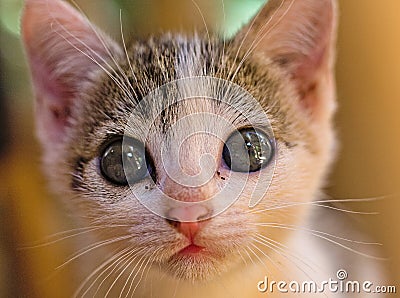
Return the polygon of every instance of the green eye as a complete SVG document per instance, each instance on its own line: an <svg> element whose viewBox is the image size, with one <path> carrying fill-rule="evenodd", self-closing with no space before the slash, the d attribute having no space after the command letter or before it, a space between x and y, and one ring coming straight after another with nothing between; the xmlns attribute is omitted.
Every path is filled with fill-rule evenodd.
<svg viewBox="0 0 400 298"><path fill-rule="evenodd" d="M244 128L235 132L229 137L224 146L223 153L223 158L226 164L232 171L241 172L253 172L258 171L270 163L274 154L274 148L270 139L264 132L250 128Z"/></svg>
<svg viewBox="0 0 400 298"><path fill-rule="evenodd" d="M100 161L100 166L102 174L107 180L115 184L126 185L130 182L135 182L140 180L147 176L148 172L146 161L145 147L140 141L133 139L125 143L122 147L122 139L113 142L108 145L103 152Z"/></svg>

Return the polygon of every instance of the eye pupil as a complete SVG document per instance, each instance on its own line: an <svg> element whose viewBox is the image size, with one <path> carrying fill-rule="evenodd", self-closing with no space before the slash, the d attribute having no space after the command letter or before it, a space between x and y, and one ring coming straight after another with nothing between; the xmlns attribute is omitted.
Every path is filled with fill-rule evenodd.
<svg viewBox="0 0 400 298"><path fill-rule="evenodd" d="M123 145L122 139L113 142L108 145L101 156L100 164L102 175L109 181L115 184L126 185L130 182L135 182L140 180L147 176L147 168L145 152L143 144L136 140L127 141Z"/></svg>
<svg viewBox="0 0 400 298"><path fill-rule="evenodd" d="M261 131L250 128L245 128L233 133L228 139L225 144L223 152L223 158L228 167L233 171L242 172L255 172L268 165L273 156L273 148L269 137Z"/></svg>

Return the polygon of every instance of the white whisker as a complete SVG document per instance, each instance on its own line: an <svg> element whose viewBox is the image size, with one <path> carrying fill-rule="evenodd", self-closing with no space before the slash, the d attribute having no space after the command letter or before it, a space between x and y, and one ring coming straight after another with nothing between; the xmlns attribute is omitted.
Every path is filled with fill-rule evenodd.
<svg viewBox="0 0 400 298"><path fill-rule="evenodd" d="M282 14L275 24L273 24L269 30L262 34L260 38L258 38L259 33L264 30L264 29L273 19L276 14L282 6L284 2L284 0L282 0L280 7L277 9L275 11L271 17L266 24L263 25L258 33L240 62L236 70L231 79L233 80L240 68L246 60L252 53L254 50L265 37L281 22L288 13L290 10L295 0L292 0L285 12Z"/></svg>
<svg viewBox="0 0 400 298"><path fill-rule="evenodd" d="M84 279L75 292L73 296L74 298L78 297L79 293L83 290L88 282L96 275L98 276L96 278L89 287L80 297L84 297L85 295L90 289L93 285L100 277L107 270L114 265L114 263L120 259L125 257L130 248L125 248L125 249L117 253L113 253L112 256L103 262L88 276ZM98 275L97 274L102 270L102 271L103 272ZM108 265L110 265L106 268L104 268Z"/></svg>
<svg viewBox="0 0 400 298"><path fill-rule="evenodd" d="M142 270L141 274L138 281L133 289L132 294L132 298L143 277L144 271L145 273L146 268L150 262L152 263L154 259L156 254L162 248L159 248L153 252L147 259L147 261L143 269L141 269L143 265L144 262L141 264L137 272L134 277L133 277L129 288L126 296L127 298L132 288L133 282L135 279L140 270ZM122 298L122 296L121 296L123 291L121 291L121 294L119 298ZM129 279L128 277L127 282ZM150 265L149 268L150 270Z"/></svg>
<svg viewBox="0 0 400 298"><path fill-rule="evenodd" d="M379 260L386 260L383 258L377 257L366 254L356 250L339 242L338 242L327 237L325 236L331 236L329 237L337 238L341 240L348 241L353 243L371 245L382 245L378 243L371 243L367 242L355 241L344 238L338 238L338 236L333 236L326 233L321 232L317 232L307 231L307 229L299 229L294 227L278 224L264 224L260 223L262 224L254 224L256 225L268 227L284 229L288 230L299 231L299 230L309 232L311 236L312 235L316 237L327 241L338 246L354 253L358 255L372 259Z"/></svg>
<svg viewBox="0 0 400 298"><path fill-rule="evenodd" d="M80 297L84 297L97 282L110 268L112 268L110 272L106 275L97 287L96 292L92 295L95 296L99 292L103 284L112 273L118 268L120 263L125 261L126 263L126 259L130 257L130 255L134 253L130 247L125 249L124 249L122 254L120 253L116 255L119 257L112 257L110 261L107 261L96 270L96 272L102 270L100 274L97 274L96 278L95 278L85 291ZM92 274L90 275L89 276L89 281L94 275Z"/></svg>
<svg viewBox="0 0 400 298"><path fill-rule="evenodd" d="M58 270L65 266L71 262L84 255L98 248L111 244L124 240L128 239L133 237L130 235L126 235L128 236L115 237L117 238L110 239L92 244L85 248L79 251L74 255L72 256L66 261L60 265L56 267L56 270Z"/></svg>
<svg viewBox="0 0 400 298"><path fill-rule="evenodd" d="M258 260L260 264L261 264L265 267L268 272L269 270L269 268L268 267L258 255L258 254L255 253L250 247L251 246L247 246L247 247L253 254ZM255 246L253 243L250 243L250 245Z"/></svg>
<svg viewBox="0 0 400 298"><path fill-rule="evenodd" d="M198 11L199 13L205 28L209 44L211 50L212 43L210 34L208 28L207 23L205 19L204 15L199 6L195 0L191 0L191 1ZM213 53L213 55L211 59L211 65L215 65L215 54L212 50L211 53ZM206 71L204 71L204 74L206 74Z"/></svg>
<svg viewBox="0 0 400 298"><path fill-rule="evenodd" d="M261 253L277 270L283 273L283 272L279 267L274 260L263 251L254 244L252 242L251 245ZM252 237L253 241L254 241L261 244L256 238ZM268 269L267 265L266 268Z"/></svg>
<svg viewBox="0 0 400 298"><path fill-rule="evenodd" d="M245 212L250 213L260 213L275 210L304 205L311 205L319 207L328 208L332 207L333 208L338 208L334 210L336 210L351 213L366 215L375 215L379 213L373 212L364 212L354 211L346 209L343 209L332 206L323 205L323 204L336 203L343 203L366 202L373 202L382 199L386 197L375 197L373 198L350 199L331 199L314 201L306 202L284 202L283 204L262 209L251 209Z"/></svg>
<svg viewBox="0 0 400 298"><path fill-rule="evenodd" d="M120 73L124 77L125 81L130 87L132 91L135 95L137 98L137 96L134 89L129 80L124 72L121 68L119 63L116 60L110 49L107 45L104 39L99 33L93 25L88 19L85 13L84 12L74 0L72 0L72 2L77 8L83 17L84 16L86 19L87 23L100 41L103 47L106 51L109 57L117 68Z"/></svg>
<svg viewBox="0 0 400 298"><path fill-rule="evenodd" d="M331 234L326 232L310 229L303 227L299 227L294 225L290 225L277 223L256 223L255 225L270 227L284 227L291 228L297 231L304 231L312 233L315 233L331 237L336 239L345 241L357 244L367 245L371 245L382 246L382 244L381 243L373 242L360 241L346 238Z"/></svg>
<svg viewBox="0 0 400 298"><path fill-rule="evenodd" d="M138 257L139 253L133 257L125 267L126 268L123 268L119 274L114 280L110 286L104 297L107 297L111 291L112 289L119 279L124 273ZM138 265L145 257L145 253L143 253L138 262L134 267L132 270L133 273L134 271ZM144 250L145 252L145 248L142 248L140 252L141 254Z"/></svg>
<svg viewBox="0 0 400 298"><path fill-rule="evenodd" d="M247 255L253 265L256 266L256 265L254 261L250 255L247 250L248 246L247 244L245 248L244 246L243 249Z"/></svg>
<svg viewBox="0 0 400 298"><path fill-rule="evenodd" d="M114 82L117 86L121 88L121 89L128 98L131 98L132 96L126 88L127 87L123 85L118 81L122 79L111 74L109 70L108 70L102 65L93 57L86 53L75 45L66 37L62 34L60 32L56 31L53 29L55 33L59 35L62 38L75 49L93 62L107 74ZM75 36L66 29L63 25L59 24L63 30L73 38L84 46L93 54L103 62L108 67L116 74L115 70L97 53L94 51L82 41Z"/></svg>
<svg viewBox="0 0 400 298"><path fill-rule="evenodd" d="M121 37L123 45L124 52L126 56L127 61L131 72L131 74L135 80L137 85L139 85L138 81L132 66L128 53L124 36L123 30L122 19L122 10L120 10L120 29ZM132 88L132 89L136 97L137 99L138 97L133 87Z"/></svg>
<svg viewBox="0 0 400 298"><path fill-rule="evenodd" d="M72 238L86 234L95 231L103 229L108 229L112 227L125 227L129 225L109 225L107 226L92 226L74 229L60 232L54 234L47 237L39 243L21 247L22 248L18 248L22 250L28 249L32 249L44 247ZM76 233L69 235L53 240L50 239L67 234L72 232L76 232Z"/></svg>
<svg viewBox="0 0 400 298"><path fill-rule="evenodd" d="M133 254L133 257L137 255L137 249L131 251L121 260L117 263L115 263L114 268L104 277L102 281L99 285L95 293L94 294L95 297L101 288L103 286L102 285L108 278L112 274L114 274L114 272L122 271L120 274L123 274L123 272L126 268L128 268L131 262L132 256ZM120 268L125 268L123 269Z"/></svg>
<svg viewBox="0 0 400 298"><path fill-rule="evenodd" d="M262 10L259 10L256 15L252 20L243 38L242 39L240 44L236 52L235 59L234 57L233 63L227 77L230 78L233 70L233 68L236 63L236 61L245 42L250 32L253 27L255 22L258 18L261 13Z"/></svg>
<svg viewBox="0 0 400 298"><path fill-rule="evenodd" d="M264 245L273 251L277 253L293 264L302 272L307 276L310 277L304 270L296 261L297 261L312 270L315 271L315 268L314 268L309 264L303 260L300 256L298 256L292 252L285 246L280 243L262 235L258 233L257 233L254 240L255 241L263 245ZM260 242L257 241L259 240Z"/></svg>

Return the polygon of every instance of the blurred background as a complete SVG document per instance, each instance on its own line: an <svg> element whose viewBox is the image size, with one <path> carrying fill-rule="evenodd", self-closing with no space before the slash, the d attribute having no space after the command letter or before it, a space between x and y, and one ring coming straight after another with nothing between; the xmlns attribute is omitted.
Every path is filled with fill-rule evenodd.
<svg viewBox="0 0 400 298"><path fill-rule="evenodd" d="M400 225L398 221L400 214L400 20L400 0L341 0L340 5L340 23L338 45L337 80L339 108L336 119L341 146L340 153L327 189L328 194L334 198L380 198L371 202L350 203L345 205L359 211L377 211L380 215L364 215L359 218L366 231L376 240L382 243L390 276L389 283L394 284L400 289L400 258L399 247ZM62 242L35 249L22 249L27 244L45 239L49 235L71 228L72 224L64 214L61 204L46 191L46 183L40 172L40 150L34 136L33 109L32 94L19 34L19 18L22 0L0 0L0 240L0 297L66 297L73 274L67 266L61 270L54 269L68 258L71 251L68 243ZM231 35L254 14L265 1L257 0L196 0L196 5L190 0L154 0L150 1L130 0L75 0L78 4L97 25L119 40L119 13L122 8L123 24L126 38L145 35L150 32L158 32L164 29L191 29L204 26L200 11L204 14L208 27L217 28L227 36Z"/></svg>

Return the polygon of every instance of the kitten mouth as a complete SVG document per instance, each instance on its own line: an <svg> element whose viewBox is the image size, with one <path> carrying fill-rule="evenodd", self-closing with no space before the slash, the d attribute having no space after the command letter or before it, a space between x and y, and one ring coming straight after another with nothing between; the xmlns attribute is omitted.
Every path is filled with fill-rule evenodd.
<svg viewBox="0 0 400 298"><path fill-rule="evenodd" d="M199 246L193 243L190 244L182 249L176 254L181 255L188 255L197 254L204 250L205 248L206 247Z"/></svg>

